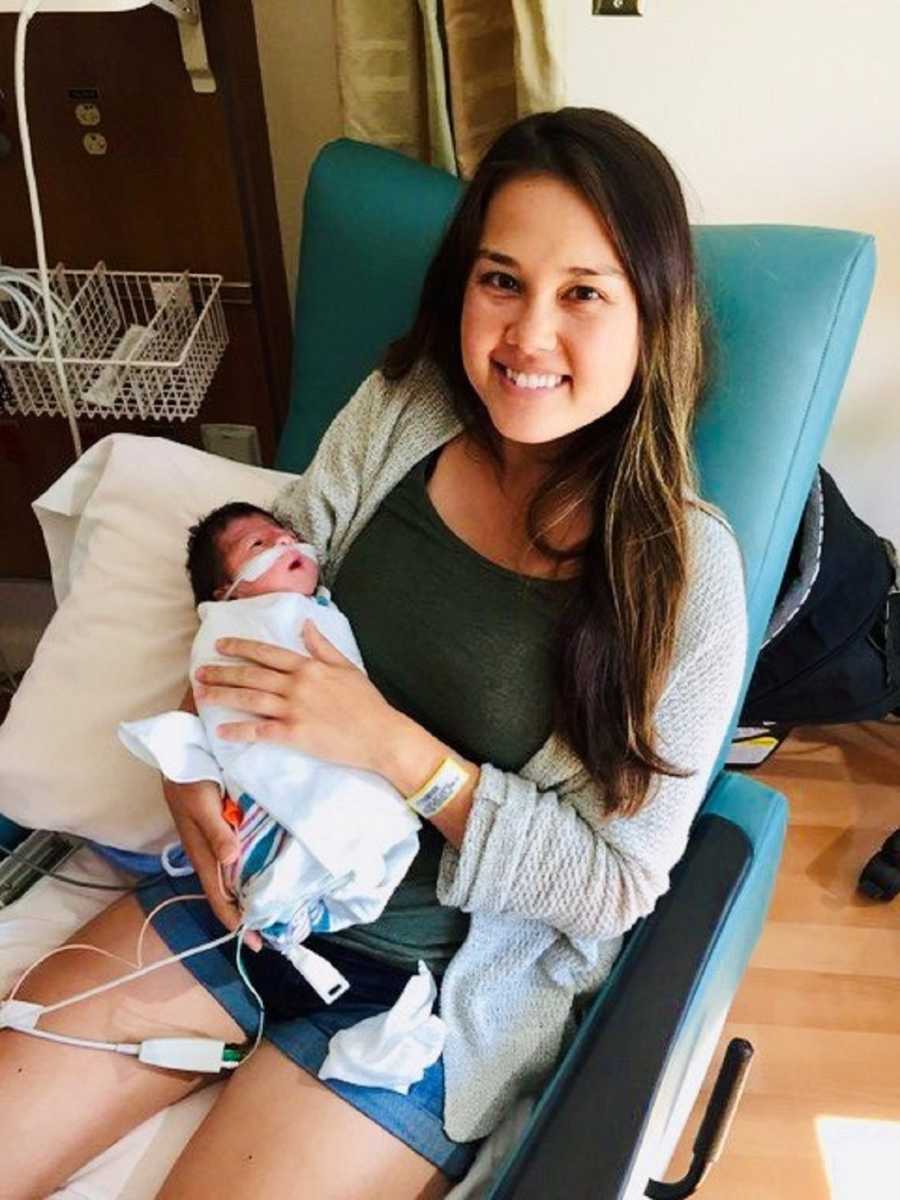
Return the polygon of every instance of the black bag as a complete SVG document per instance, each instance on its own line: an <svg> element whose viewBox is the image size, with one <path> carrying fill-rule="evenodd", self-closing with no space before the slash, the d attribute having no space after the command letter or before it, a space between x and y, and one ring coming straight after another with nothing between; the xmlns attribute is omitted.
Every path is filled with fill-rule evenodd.
<svg viewBox="0 0 900 1200"><path fill-rule="evenodd" d="M840 723L883 718L900 706L900 577L894 547L852 512L831 476L819 466L792 549L769 626L747 692L729 762L735 765L763 761L793 725ZM756 757L750 747L757 742Z"/></svg>

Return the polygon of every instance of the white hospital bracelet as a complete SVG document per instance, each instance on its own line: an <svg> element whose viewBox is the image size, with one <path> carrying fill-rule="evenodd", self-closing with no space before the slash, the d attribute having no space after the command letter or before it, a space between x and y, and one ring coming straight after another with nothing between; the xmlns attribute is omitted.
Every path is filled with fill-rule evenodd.
<svg viewBox="0 0 900 1200"><path fill-rule="evenodd" d="M430 819L454 799L466 785L469 775L459 762L448 756L442 762L426 783L412 795L405 798L410 808L420 816Z"/></svg>

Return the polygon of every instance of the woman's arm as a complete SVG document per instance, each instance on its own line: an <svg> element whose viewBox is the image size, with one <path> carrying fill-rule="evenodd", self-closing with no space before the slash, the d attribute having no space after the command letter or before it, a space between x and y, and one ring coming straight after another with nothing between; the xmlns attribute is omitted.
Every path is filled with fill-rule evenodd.
<svg viewBox="0 0 900 1200"><path fill-rule="evenodd" d="M373 768L391 782L403 796L411 796L428 780L446 756L452 756L466 771L469 779L455 797L429 819L452 846L459 848L462 844L469 815L480 778L480 768L460 755L405 715L394 710L394 716L383 740L377 761L373 763Z"/></svg>
<svg viewBox="0 0 900 1200"><path fill-rule="evenodd" d="M247 659L247 666L206 666L197 671L197 690L208 702L255 714L247 720L219 726L217 733L226 740L288 744L326 761L374 771L392 783L405 796L412 795L431 776L444 757L451 754L466 770L470 779L459 794L434 817L434 823L454 845L460 845L480 772L476 764L468 762L421 726L387 703L363 671L348 660L320 631L312 621L306 621L302 633L308 656L269 644L235 638L221 639L215 646L222 654Z"/></svg>
<svg viewBox="0 0 900 1200"><path fill-rule="evenodd" d="M610 938L621 934L650 911L669 885L669 872L684 852L691 823L702 800L740 690L746 655L746 616L741 558L732 533L710 516L716 526L705 528L703 548L696 561L682 618L672 671L657 711L656 725L661 753L671 762L694 772L688 778L657 777L652 796L634 818L601 819L598 795L589 786L579 790L577 807L516 774L483 765L459 853L444 851L437 893L441 903L471 912L508 913L542 921L574 939Z"/></svg>

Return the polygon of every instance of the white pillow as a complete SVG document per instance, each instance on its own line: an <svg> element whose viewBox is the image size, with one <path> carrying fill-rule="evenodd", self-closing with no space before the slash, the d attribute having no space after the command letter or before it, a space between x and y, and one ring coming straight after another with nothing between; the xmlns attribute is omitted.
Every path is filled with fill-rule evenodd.
<svg viewBox="0 0 900 1200"><path fill-rule="evenodd" d="M46 631L0 731L0 813L28 827L64 830L129 850L156 851L172 837L172 826L157 774L131 756L116 739L116 724L177 707L185 688L189 649L198 624L184 564L188 527L209 510L230 500L245 500L267 508L290 475L233 462L163 439L115 433L95 445L34 504L47 544L59 607Z"/></svg>

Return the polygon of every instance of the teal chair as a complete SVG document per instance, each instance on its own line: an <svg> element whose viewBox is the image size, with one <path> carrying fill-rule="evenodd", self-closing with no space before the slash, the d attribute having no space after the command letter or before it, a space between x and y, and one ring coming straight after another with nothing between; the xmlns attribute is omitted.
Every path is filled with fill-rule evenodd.
<svg viewBox="0 0 900 1200"><path fill-rule="evenodd" d="M584 1011L577 1034L537 1103L525 1131L494 1178L489 1200L631 1200L646 1193L661 1200L692 1194L714 1153L715 1121L708 1123L688 1176L676 1186L649 1182L664 1173L702 1081L769 904L785 832L787 803L777 792L722 768L728 737L683 858L656 910L633 930L609 980ZM866 234L783 226L698 227L696 245L718 351L695 434L702 490L730 519L742 546L746 565L750 631L746 678L750 675L864 315L874 273L874 243ZM276 465L291 472L304 470L331 419L379 360L386 344L411 323L425 269L459 193L459 181L397 154L341 139L320 152L307 187L296 311L295 357L290 411ZM13 842L23 832L0 819L0 840Z"/></svg>
<svg viewBox="0 0 900 1200"><path fill-rule="evenodd" d="M748 778L722 770L727 738L683 859L656 910L633 931L609 981L585 1011L577 1034L537 1104L523 1135L494 1180L490 1200L610 1200L643 1196L652 1178L663 1174L685 1123L766 914L784 839L787 812L784 797ZM746 675L749 679L867 305L875 268L872 237L852 232L783 226L720 226L695 229L700 269L717 351L695 433L702 493L728 514L745 556L750 632ZM297 298L292 399L276 465L297 473L307 466L325 428L378 360L387 343L410 325L426 267L460 191L458 179L391 152L345 139L325 146L314 165L307 188ZM688 1177L677 1185L649 1185L649 1194L661 1198L691 1194L710 1159L709 1125Z"/></svg>

